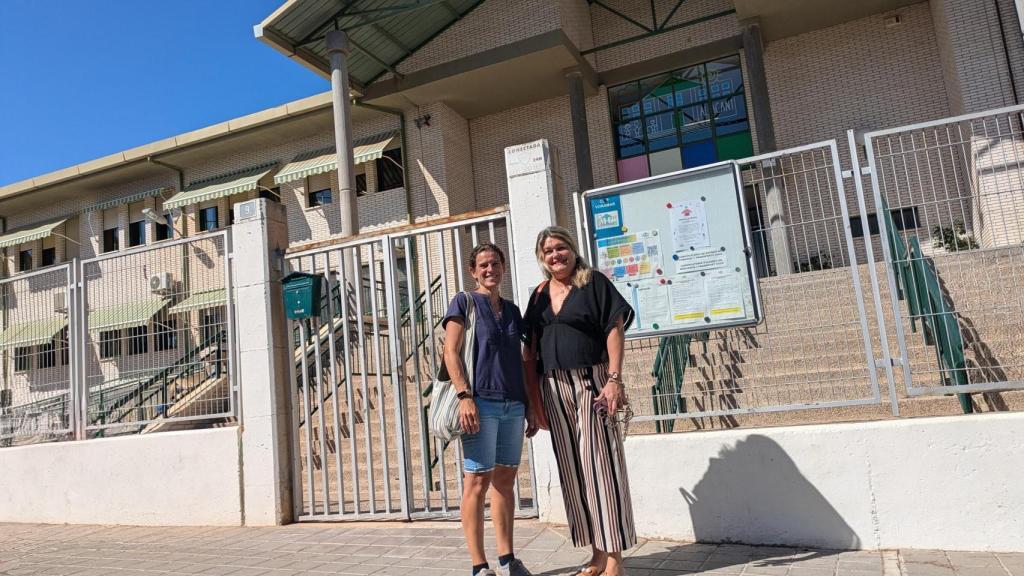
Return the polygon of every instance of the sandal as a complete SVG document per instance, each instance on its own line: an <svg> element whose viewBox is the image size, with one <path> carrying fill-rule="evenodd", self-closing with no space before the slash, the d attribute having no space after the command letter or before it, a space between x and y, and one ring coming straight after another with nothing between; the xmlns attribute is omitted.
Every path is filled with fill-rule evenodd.
<svg viewBox="0 0 1024 576"><path fill-rule="evenodd" d="M578 568L573 576L600 576L604 574L603 568L599 571L597 566L589 564L587 564Z"/></svg>

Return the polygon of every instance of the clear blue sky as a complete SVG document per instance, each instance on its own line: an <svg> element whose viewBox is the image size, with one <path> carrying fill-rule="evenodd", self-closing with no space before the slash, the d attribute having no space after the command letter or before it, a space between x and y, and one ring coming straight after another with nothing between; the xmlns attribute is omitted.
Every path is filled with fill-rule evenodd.
<svg viewBox="0 0 1024 576"><path fill-rule="evenodd" d="M253 26L272 12L284 0L0 0L0 186L328 90L330 84L253 37Z"/></svg>

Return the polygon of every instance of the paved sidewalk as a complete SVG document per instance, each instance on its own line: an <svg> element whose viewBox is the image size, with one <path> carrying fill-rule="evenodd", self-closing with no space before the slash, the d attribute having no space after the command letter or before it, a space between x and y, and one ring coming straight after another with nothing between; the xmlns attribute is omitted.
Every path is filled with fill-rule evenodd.
<svg viewBox="0 0 1024 576"><path fill-rule="evenodd" d="M30 525L0 524L0 576L45 575L111 576L175 574L254 576L283 576L324 574L438 576L468 574L468 560L458 524L429 522L408 524L308 524L271 528L170 528ZM630 551L627 563L629 576L671 576L683 574L705 574L715 576L1024 576L1024 554L973 553L913 550L876 552L859 552L683 543L649 540ZM518 555L537 575L552 576L570 573L588 557L587 552L573 548L564 529L528 521L516 523ZM488 532L487 545L493 561L494 535Z"/></svg>

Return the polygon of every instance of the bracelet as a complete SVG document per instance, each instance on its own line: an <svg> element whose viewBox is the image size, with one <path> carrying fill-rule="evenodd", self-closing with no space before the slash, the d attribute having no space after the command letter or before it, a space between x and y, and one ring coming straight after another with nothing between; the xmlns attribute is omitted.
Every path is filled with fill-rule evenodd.
<svg viewBox="0 0 1024 576"><path fill-rule="evenodd" d="M608 376L608 380L611 381L615 381L621 383L621 379L620 374L619 372L609 372Z"/></svg>

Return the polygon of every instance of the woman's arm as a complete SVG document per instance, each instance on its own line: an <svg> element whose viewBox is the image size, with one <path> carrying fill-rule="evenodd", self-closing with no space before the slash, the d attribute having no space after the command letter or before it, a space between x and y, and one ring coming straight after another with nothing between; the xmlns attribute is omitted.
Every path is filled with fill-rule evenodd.
<svg viewBox="0 0 1024 576"><path fill-rule="evenodd" d="M472 392L463 364L462 349L465 333L464 320L460 318L450 318L445 327L444 361L453 385L457 392ZM479 415L474 399L470 397L459 400L460 416L460 423L465 433L474 434L479 431Z"/></svg>
<svg viewBox="0 0 1024 576"><path fill-rule="evenodd" d="M620 315L615 325L608 333L606 340L608 359L609 373L617 375L613 378L609 378L601 393L608 403L609 414L614 414L625 402L624 388L618 376L621 372L624 353L624 321Z"/></svg>
<svg viewBox="0 0 1024 576"><path fill-rule="evenodd" d="M549 430L549 426L541 404L540 377L537 372L537 356L535 339L528 344L524 346L522 355L525 386L529 404L527 418L528 422L527 437L533 437L539 429Z"/></svg>

